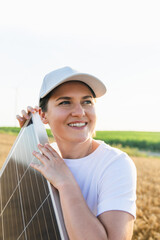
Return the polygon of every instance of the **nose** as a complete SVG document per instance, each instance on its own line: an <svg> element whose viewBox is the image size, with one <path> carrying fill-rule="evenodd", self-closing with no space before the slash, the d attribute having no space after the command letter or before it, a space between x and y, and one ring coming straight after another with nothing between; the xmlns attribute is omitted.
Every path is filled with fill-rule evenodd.
<svg viewBox="0 0 160 240"><path fill-rule="evenodd" d="M77 117L81 117L85 115L85 111L81 104L80 105L79 103L75 105L72 111L72 116Z"/></svg>

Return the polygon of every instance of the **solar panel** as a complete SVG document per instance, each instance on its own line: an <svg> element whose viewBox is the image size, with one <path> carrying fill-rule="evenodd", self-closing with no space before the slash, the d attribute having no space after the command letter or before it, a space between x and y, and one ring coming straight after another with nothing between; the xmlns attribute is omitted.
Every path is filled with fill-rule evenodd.
<svg viewBox="0 0 160 240"><path fill-rule="evenodd" d="M39 151L37 145L39 143L43 144L49 141L44 127L41 121L38 113L36 113L27 121L21 130L5 162L0 172L0 240L64 240L68 240L68 236L65 227L59 199L58 191L37 171L29 166L31 162L36 163L40 161L32 155L32 151Z"/></svg>

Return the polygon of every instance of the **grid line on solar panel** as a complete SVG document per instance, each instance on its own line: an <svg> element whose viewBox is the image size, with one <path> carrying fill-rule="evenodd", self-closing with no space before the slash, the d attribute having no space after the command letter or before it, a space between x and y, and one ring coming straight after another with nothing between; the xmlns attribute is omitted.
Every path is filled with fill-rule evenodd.
<svg viewBox="0 0 160 240"><path fill-rule="evenodd" d="M21 145L17 150L19 158L17 159L18 171L19 181L24 174L28 168L29 164L33 161L38 162L39 164L39 162L32 154L33 150L39 151L37 147L37 143L35 137L33 133L34 131L34 129L32 125L30 125L27 127L27 131L24 131L23 136L21 140ZM30 139L28 135L28 134L30 134ZM30 160L28 156L32 156L30 158ZM23 160L23 165L22 162L22 158ZM31 143L32 140L32 145Z"/></svg>
<svg viewBox="0 0 160 240"><path fill-rule="evenodd" d="M54 213L53 215L53 210L51 210L51 202L52 202L51 198L49 199L48 200L49 211L51 218L52 224L54 228L55 233L56 231L56 227L58 226L55 226L55 219L53 219L53 217L56 218L55 215ZM57 221L56 222L57 224ZM58 238L57 237L57 239L58 239Z"/></svg>
<svg viewBox="0 0 160 240"><path fill-rule="evenodd" d="M3 226L2 213L2 199L0 198L1 199L1 206L0 219L0 239L4 239ZM1 178L0 180L0 197L3 196L1 194Z"/></svg>
<svg viewBox="0 0 160 240"><path fill-rule="evenodd" d="M5 167L5 171L3 171L1 179L2 183L2 186L8 185L8 189L7 190L4 186L2 193L3 198L2 202L2 210L4 207L7 203L6 201L8 200L9 201L13 194L16 189L17 181L17 174L14 174L16 170L15 169L17 164L16 163L14 158L16 158L17 152L16 153L17 147L18 144L19 146L20 141L18 141L17 140L15 150L16 148L14 155L11 151L10 158L7 165ZM22 138L23 141L23 137L21 137L18 139ZM26 132L24 131L23 131L24 133ZM5 196L6 199L4 199ZM18 158L17 161L18 163ZM15 162L14 164L12 163ZM24 171L24 173L23 176L25 173ZM33 137L32 139L34 139ZM33 158L34 160L34 157ZM32 162L32 159L31 160ZM27 172L27 169L26 170Z"/></svg>
<svg viewBox="0 0 160 240"><path fill-rule="evenodd" d="M21 209L23 209L22 197L21 194L20 187L17 189L19 189L19 193L20 199ZM22 215L23 225L25 226L24 212L22 210ZM26 232L24 232L24 233L26 237Z"/></svg>
<svg viewBox="0 0 160 240"><path fill-rule="evenodd" d="M18 180L18 184L19 196L20 200L21 210L22 210L22 204L21 193L19 185L19 181ZM15 160L16 170L17 180L18 178L18 169L16 161L16 157L15 155ZM22 216L23 226L25 226L24 216L23 211L21 211ZM17 224L17 228L18 230L18 226L17 217L15 217L15 220ZM26 235L25 231L24 233L24 238L27 239L25 237ZM17 213L16 208L15 206L15 211L17 215Z"/></svg>
<svg viewBox="0 0 160 240"><path fill-rule="evenodd" d="M4 207L2 207L2 211L1 212L2 215L5 210L5 209L7 207L8 204L15 193L18 187L18 184L11 195L8 200ZM3 194L3 193L2 194ZM2 196L3 196L3 195Z"/></svg>
<svg viewBox="0 0 160 240"><path fill-rule="evenodd" d="M23 230L24 226L23 225L22 214L21 210L20 201L19 191L17 188L17 190L11 199L9 203L7 208L4 211L2 216L3 220L3 231L4 239L17 239L17 238ZM17 221L15 224L15 217L14 219L15 214L17 217Z"/></svg>
<svg viewBox="0 0 160 240"><path fill-rule="evenodd" d="M2 230L2 215L0 215L0 239L2 239L2 233L3 235Z"/></svg>
<svg viewBox="0 0 160 240"><path fill-rule="evenodd" d="M46 200L50 194L48 194L48 195L44 200L39 207L30 220L26 226L25 221L23 218L23 216L22 217L24 226L25 226L24 230L25 230L34 217L38 212L39 210L43 205ZM19 187L19 183L18 186L18 187L17 187L15 192L18 191L18 188L19 190L19 196L21 199L21 192L19 188ZM23 207L22 199L20 200L21 204L20 203L21 207L22 209ZM10 219L15 219L15 217L14 216L10 216ZM9 203L10 205L12 201L10 199ZM22 232L20 236L19 236L20 238L23 233L24 232ZM14 214L13 211L11 211L9 212ZM40 227L40 223L39 225L39 229L42 229ZM15 193L11 196L14 197ZM3 209L3 213L5 210L6 209ZM13 200L13 205L15 203ZM18 209L16 208L12 207L14 208L12 209ZM13 230L11 227L11 232ZM21 211L22 213L23 214L23 211ZM19 225L17 224L16 224L17 226ZM7 218L8 220L8 217ZM41 233L41 230L40 231Z"/></svg>
<svg viewBox="0 0 160 240"><path fill-rule="evenodd" d="M37 186L39 192L40 200L43 201L43 198L42 200L41 196L45 196L46 194L46 197L48 193L49 195L49 191L48 187L47 182L41 174L37 173L37 171L35 170L33 170L35 174L36 178ZM31 181L31 186L33 190L33 181ZM39 184L41 187L41 192L40 194ZM47 230L47 224L45 220L45 223L46 228ZM45 219L45 216L43 211L43 215L44 219ZM39 176L39 180L37 179L37 175ZM40 184L40 179L42 180L41 183L43 184ZM42 193L43 190L43 195ZM48 235L48 230L47 233ZM46 188L47 186L47 190ZM30 176L31 178L31 175ZM34 194L33 195L34 197Z"/></svg>
<svg viewBox="0 0 160 240"><path fill-rule="evenodd" d="M26 230L30 225L33 221L33 219L37 216L38 212L40 212L41 209L43 214L42 217L41 219L40 217L41 221L42 219L46 222L45 227L45 235L46 233L46 229L48 233L47 234L48 238L46 239L50 239L49 236L48 227L47 225L46 216L48 216L48 214L44 214L44 211L43 207L46 202L47 202L48 208L50 209L50 204L52 203L48 201L50 197L50 193L44 200L39 207L28 223L26 224L23 231L25 231L26 231ZM42 223L41 225L39 222L39 217L38 220L39 230L38 230L41 236L42 236L41 229L44 228L44 224L42 227ZM52 219L52 215L54 215L53 212L52 213L49 209L49 212ZM16 239L18 240L19 240L19 239L23 233L24 232L22 232L18 238ZM55 225L55 221L52 221L53 226ZM54 226L54 230L56 233L56 229ZM61 238L56 238L59 239Z"/></svg>
<svg viewBox="0 0 160 240"><path fill-rule="evenodd" d="M2 208L1 212L3 213L3 212L7 206L8 203L19 186L20 184L27 172L30 168L29 165L28 167L21 178L18 182L12 193L8 199L8 200ZM43 182L45 194L47 194L47 189L49 188L46 188L47 184L46 185L44 179L40 173L39 175L39 180L37 180L37 174L36 170L33 170L35 174L36 178L35 180L36 180L38 191L38 193L41 199L40 189L39 191L39 186L38 182L42 181ZM4 179L4 183L6 181L8 183L6 180L7 179ZM33 187L33 183L32 185L33 182L31 182L32 187ZM8 186L10 184L3 184ZM6 193L5 193L2 195L6 196ZM43 188L42 189L42 184L41 187L41 192Z"/></svg>
<svg viewBox="0 0 160 240"><path fill-rule="evenodd" d="M22 202L24 214L25 222L25 224L26 226L37 212L40 207L46 198L48 196L43 195L43 198L40 198L40 196L38 196L37 191L36 194L32 194L39 197L38 198L37 197L36 203L34 206L34 202L31 201L32 193L27 190L27 185L25 179L26 178L28 178L28 172L24 177L21 183L22 183L21 187L22 195ZM28 183L28 180L27 181ZM37 185L38 187L38 184ZM33 201L33 198L32 199Z"/></svg>
<svg viewBox="0 0 160 240"><path fill-rule="evenodd" d="M2 210L6 204L7 204L8 200L14 191L16 187L18 181L17 179L17 175L15 174L16 170L15 164L13 164L14 160L12 156L11 156L10 160L7 165L4 172L3 173L1 177L1 186L2 202Z"/></svg>
<svg viewBox="0 0 160 240"><path fill-rule="evenodd" d="M44 205L45 207L44 203L41 210L43 211L39 211L38 214L40 216L40 220L42 218L44 220L45 227L46 225L47 234L46 238L48 239L50 239L48 231L48 227L45 223L46 223L46 216L44 214ZM40 225L41 223L41 230L42 228L43 229L43 226L41 221ZM45 231L42 230L42 237L44 234L43 232ZM46 204L46 203L45 202L45 204ZM55 231L54 232L55 234ZM49 238L47 238L47 237L48 237ZM57 237L56 238L57 240Z"/></svg>
<svg viewBox="0 0 160 240"><path fill-rule="evenodd" d="M20 240L28 240L26 236L27 236L26 233L26 232L25 230L19 239ZM32 240L34 239L33 237ZM16 240L17 240L17 239L16 238Z"/></svg>
<svg viewBox="0 0 160 240"><path fill-rule="evenodd" d="M3 226L2 215L0 215L0 239L3 239Z"/></svg>
<svg viewBox="0 0 160 240"><path fill-rule="evenodd" d="M46 233L49 240L48 226L47 228L46 217L45 216L43 206L42 208L42 217L43 217L46 230Z"/></svg>
<svg viewBox="0 0 160 240"><path fill-rule="evenodd" d="M6 199L8 199L4 204L3 201L3 196L5 196L6 198L7 195L5 191L6 190L7 190L5 186L2 192L2 193L1 197L2 196L1 200L2 198L1 203L1 214L3 214L3 212L7 206L7 205L12 197L19 186L22 180L25 175L25 174L30 167L29 166L26 170L26 171L21 178L20 181L18 181L16 186L13 191L11 195L8 196L11 196ZM1 178L2 184L3 182L5 183L1 185L11 186L10 185L9 183L12 183L12 181L7 180L10 179L12 180L12 175L11 177L8 173L7 169L8 171L8 167L6 167L5 170L6 175L8 175L6 178L5 177L3 181L3 173ZM10 164L6 165L9 166L10 166ZM14 171L10 171L11 173Z"/></svg>
<svg viewBox="0 0 160 240"><path fill-rule="evenodd" d="M1 217L2 205L2 199L1 186L1 176L0 179L0 215Z"/></svg>
<svg viewBox="0 0 160 240"><path fill-rule="evenodd" d="M31 240L34 238L30 237L32 226L32 225L37 226L37 223L38 219L41 219L41 226L40 224L41 234L38 227L35 232L36 237L34 239L37 240L41 239L44 240L59 240L64 238L61 238L60 234L56 220L55 214L53 208L51 212L50 209L51 204L52 206L51 198L49 195L45 202L39 210L38 212L28 226L26 230L28 240ZM46 227L48 229L47 232L48 232L48 236L46 232L46 231ZM45 212L45 217L43 214L44 210ZM52 223L52 219L50 218L54 218L54 220ZM45 220L47 224L47 227L45 224Z"/></svg>
<svg viewBox="0 0 160 240"><path fill-rule="evenodd" d="M29 167L25 170L25 173L23 168L23 176L22 174L19 182L18 180L18 183L14 189L13 192L11 188L10 194L11 191L12 193L9 198L7 202L3 208L2 212L1 210L1 215L2 215L6 208L8 203L10 203L10 201L17 190L18 189L21 182L27 171ZM12 157L9 162L8 163L8 164L5 169L6 174L4 174L4 176L7 175L5 180L4 182L8 179L7 185L9 185L9 177L10 173L15 172L13 173L17 172L16 170L18 169L14 169L15 171L12 171L12 167L10 163L12 163L11 161ZM47 193L46 187L45 187L44 187L45 193L46 195ZM21 191L19 191L19 196L21 200ZM39 188L38 188L40 199L41 197L40 193ZM24 215L22 210L23 218L23 223L24 221ZM36 178L37 186L38 186L37 176ZM44 181L45 180L42 180L43 184L45 186ZM16 164L15 163L14 167L17 168ZM12 181L10 181L11 185L12 187ZM22 206L22 199L21 201L21 208ZM12 176L10 180L13 180ZM18 143L17 141L17 145L19 145ZM4 184L3 184L4 186L6 185ZM6 196L6 194L3 195ZM34 171L36 172L35 169ZM15 176L17 175L16 173ZM32 139L34 139L33 137ZM17 155L16 153L15 155ZM33 158L34 160L34 157ZM25 226L25 223L24 224Z"/></svg>

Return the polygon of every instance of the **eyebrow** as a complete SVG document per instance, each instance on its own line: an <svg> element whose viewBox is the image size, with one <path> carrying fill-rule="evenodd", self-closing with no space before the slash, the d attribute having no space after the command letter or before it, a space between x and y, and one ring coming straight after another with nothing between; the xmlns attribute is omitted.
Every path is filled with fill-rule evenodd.
<svg viewBox="0 0 160 240"><path fill-rule="evenodd" d="M63 100L71 100L73 98L65 96L64 96L62 97L58 97L60 98L56 99L56 101ZM94 98L93 97L89 95L87 96L82 97L82 99Z"/></svg>

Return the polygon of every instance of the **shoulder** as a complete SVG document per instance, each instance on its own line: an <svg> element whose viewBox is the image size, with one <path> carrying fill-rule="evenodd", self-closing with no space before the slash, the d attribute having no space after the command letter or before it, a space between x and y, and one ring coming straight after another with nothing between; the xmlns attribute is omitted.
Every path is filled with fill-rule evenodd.
<svg viewBox="0 0 160 240"><path fill-rule="evenodd" d="M116 168L115 169L115 170L117 169L125 171L128 170L136 172L136 168L134 163L132 159L124 152L117 148L112 147L109 145L103 142L101 142L100 145L100 150L98 154L99 154L99 159L98 161L100 165L103 165L103 169L107 168L112 169Z"/></svg>
<svg viewBox="0 0 160 240"><path fill-rule="evenodd" d="M135 203L136 197L136 181L137 177L135 164L129 156L125 153L118 149L112 147L107 144L103 146L105 150L104 158L103 159L101 169L99 174L98 189L98 215L106 211L115 210L125 211L129 213L135 217L136 215L136 207Z"/></svg>

